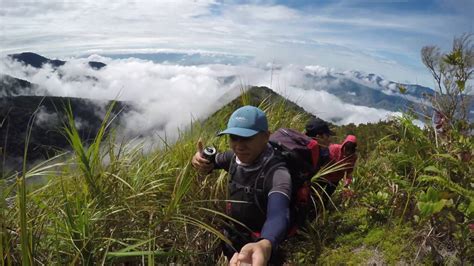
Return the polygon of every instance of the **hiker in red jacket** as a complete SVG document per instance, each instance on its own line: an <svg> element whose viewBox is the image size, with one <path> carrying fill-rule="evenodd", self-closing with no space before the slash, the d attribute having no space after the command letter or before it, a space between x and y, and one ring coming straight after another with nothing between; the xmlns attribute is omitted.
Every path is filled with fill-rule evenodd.
<svg viewBox="0 0 474 266"><path fill-rule="evenodd" d="M344 186L347 188L352 181L352 175L353 168L357 159L356 153L356 137L353 135L348 135L342 144L330 144L330 137L336 134L329 128L329 124L325 121L319 118L314 118L309 120L305 127L305 134L308 136L317 140L320 147L320 152L319 161L321 166L326 168L341 165L342 169L338 171L327 174L323 176L316 181L316 185L313 185L313 189L319 192L320 197L317 195L312 195L316 198L320 198L325 206L330 197L334 192L340 180L344 178ZM350 190L345 190L343 195L350 197L352 193ZM313 214L309 216L314 218Z"/></svg>
<svg viewBox="0 0 474 266"><path fill-rule="evenodd" d="M329 144L329 157L330 161L328 165L329 166L341 165L342 169L338 171L333 172L323 176L323 180L327 182L324 187L327 194L330 196L334 193L338 184L341 179L344 179L344 187L347 188L352 182L352 172L355 165L357 158L356 151L357 143L355 135L348 135L342 144ZM346 196L350 196L350 193L346 193Z"/></svg>

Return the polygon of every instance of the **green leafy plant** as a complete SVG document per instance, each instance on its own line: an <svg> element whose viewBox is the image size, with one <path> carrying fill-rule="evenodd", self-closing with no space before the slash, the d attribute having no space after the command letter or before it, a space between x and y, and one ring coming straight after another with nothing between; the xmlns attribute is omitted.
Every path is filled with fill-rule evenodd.
<svg viewBox="0 0 474 266"><path fill-rule="evenodd" d="M446 199L441 197L440 193L434 189L430 187L426 192L422 192L419 196L417 205L420 211L420 215L425 218L430 217L435 214L440 212L444 207L448 207L453 205L452 199Z"/></svg>

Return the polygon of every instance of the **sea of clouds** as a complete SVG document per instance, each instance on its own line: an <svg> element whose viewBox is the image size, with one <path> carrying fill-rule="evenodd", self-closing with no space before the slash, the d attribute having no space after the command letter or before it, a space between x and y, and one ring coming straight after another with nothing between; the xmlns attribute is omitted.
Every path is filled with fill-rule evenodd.
<svg viewBox="0 0 474 266"><path fill-rule="evenodd" d="M179 131L194 122L207 117L240 94L241 89L250 85L269 87L318 117L340 124L376 122L398 114L389 111L345 103L335 96L326 91L318 89L328 85L329 80L314 81L308 90L307 73L324 76L330 74L333 70L318 66L279 65L250 63L245 65L233 65L220 63L191 65L158 62L130 57L121 59L97 55L92 55L86 58L69 58L66 64L55 69L45 64L40 70L6 58L0 59L0 72L39 85L36 95L45 95L86 98L98 100L117 100L131 102L135 108L122 117L123 133L129 137L149 137L153 139L174 139ZM104 62L107 66L99 70L93 69L87 64L88 60ZM39 117L47 118L49 114L40 114Z"/></svg>

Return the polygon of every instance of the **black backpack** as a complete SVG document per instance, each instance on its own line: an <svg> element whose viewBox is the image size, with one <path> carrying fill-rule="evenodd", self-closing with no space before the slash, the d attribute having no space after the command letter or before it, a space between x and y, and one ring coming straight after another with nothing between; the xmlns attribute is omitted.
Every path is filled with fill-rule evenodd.
<svg viewBox="0 0 474 266"><path fill-rule="evenodd" d="M231 202L227 204L227 213L245 224L253 231L259 231L266 219L267 194L269 190L271 179L266 177L271 177L276 169L282 166L286 166L290 173L292 181L292 199L290 207L291 227L289 232L289 236L295 233L297 228L305 222L308 210L312 207L311 200L311 194L310 179L319 169L319 146L317 141L295 130L284 128L280 128L270 136L270 143L274 151L274 155L266 160L256 178L254 184L250 185L239 184L234 180L230 179L230 198ZM229 172L232 177L236 169L235 156L229 167ZM248 204L232 204L232 201L248 202Z"/></svg>

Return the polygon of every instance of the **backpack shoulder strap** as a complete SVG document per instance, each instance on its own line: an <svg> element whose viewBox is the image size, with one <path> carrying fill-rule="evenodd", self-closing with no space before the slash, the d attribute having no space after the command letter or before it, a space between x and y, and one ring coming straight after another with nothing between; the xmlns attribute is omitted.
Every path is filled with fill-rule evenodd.
<svg viewBox="0 0 474 266"><path fill-rule="evenodd" d="M233 177L236 172L237 168L236 155L234 154L230 163L229 168L229 173L230 177L229 182L230 187L234 189L243 189L247 193L253 193L254 201L260 211L264 214L266 214L267 199L267 195L271 187L271 182L273 175L277 168L286 165L282 157L278 151L274 151L274 154L265 160L261 168L257 174L255 180L253 187L243 185L235 181Z"/></svg>
<svg viewBox="0 0 474 266"><path fill-rule="evenodd" d="M236 157L235 153L234 153L231 160L229 165L229 169L228 174L229 172L231 179L232 177L235 173L237 168Z"/></svg>
<svg viewBox="0 0 474 266"><path fill-rule="evenodd" d="M267 197L268 193L271 188L271 183L273 179L273 174L278 168L287 165L279 154L275 154L268 158L262 167L258 176L255 181L254 188L254 196L255 202L258 208L266 215Z"/></svg>

